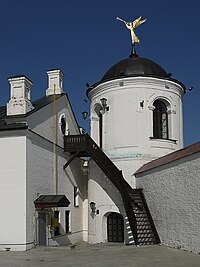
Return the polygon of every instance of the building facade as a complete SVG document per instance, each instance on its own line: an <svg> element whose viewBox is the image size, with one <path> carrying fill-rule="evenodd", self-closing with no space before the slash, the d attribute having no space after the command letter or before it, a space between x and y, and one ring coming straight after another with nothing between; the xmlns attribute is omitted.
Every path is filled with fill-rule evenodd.
<svg viewBox="0 0 200 267"><path fill-rule="evenodd" d="M185 91L184 85L180 82L174 79L160 66L156 63L148 59L142 58L135 54L131 54L128 58L117 63L106 72L102 79L87 90L87 94L91 102L90 108L91 118L91 136L123 174L124 178L132 188L136 188L136 182L134 173L144 164L183 147L183 128L182 105L182 97ZM92 201L96 203L99 214L94 217L89 217L89 242L106 242L109 238L107 229L108 225L104 222L109 222L109 216L115 216L115 213L122 214L124 221L124 240L126 244L130 244L134 243L134 238L131 238L127 215L122 199L117 196L116 188L112 188L112 184L106 179L105 175L102 171L97 169L97 165L91 161L89 170L88 191L89 202ZM143 235L147 232L142 232Z"/></svg>
<svg viewBox="0 0 200 267"><path fill-rule="evenodd" d="M62 85L63 73L59 70L53 70L48 72L50 82L46 91L46 96L32 103L30 99L30 91L31 81L25 76L9 78L11 86L11 97L9 102L6 107L1 108L0 122L0 140L1 148L0 152L1 164L0 172L1 182L1 195L2 211L4 218L1 222L1 227L0 240L0 250L27 250L37 245L68 245L76 243L83 240L87 225L84 225L83 212L86 199L87 200L85 179L82 171L83 161L77 158L65 171L63 167L71 155L63 152L63 135L80 133L79 129L68 99L67 95L63 93ZM52 90L54 83L56 90ZM56 111L54 110L56 102Z"/></svg>
<svg viewBox="0 0 200 267"><path fill-rule="evenodd" d="M184 173L189 174L191 165L186 162L191 160L194 172L198 172L199 150L195 152L194 160L189 154L180 159L174 158L183 149L183 130L182 97L185 92L185 87L181 82L174 79L157 63L132 53L129 57L117 63L108 70L101 80L88 88L87 95L90 101L90 115L91 135L83 134L80 130L68 98L63 89L63 72L57 69L48 71L48 84L45 96L31 103L31 82L26 76L10 77L10 99L6 106L0 108L0 157L1 161L0 176L1 182L0 195L4 217L1 221L0 250L26 250L38 245L72 245L83 241L91 243L118 242L137 245L162 243L172 246L180 246L198 252L195 224L199 215L192 219L192 231L185 225L190 223L186 213L190 207L197 213L197 206L186 195L186 187L191 188L190 195L192 195L191 178ZM187 243L191 232L193 237L191 246ZM173 216L181 224L180 231L177 230L178 224L174 221ZM198 174L195 180L195 187L198 188ZM183 197L183 205L179 202ZM170 157L174 160L167 162ZM193 196L197 197L197 191ZM186 230L187 234L182 233Z"/></svg>

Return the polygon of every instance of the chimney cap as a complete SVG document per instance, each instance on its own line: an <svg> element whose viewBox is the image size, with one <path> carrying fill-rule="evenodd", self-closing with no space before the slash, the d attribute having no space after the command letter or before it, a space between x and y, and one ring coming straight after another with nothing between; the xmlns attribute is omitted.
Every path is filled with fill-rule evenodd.
<svg viewBox="0 0 200 267"><path fill-rule="evenodd" d="M59 69L56 68L54 69L47 70L47 74L51 73L55 73L53 72L57 73L60 72L64 77L64 73L58 68Z"/></svg>
<svg viewBox="0 0 200 267"><path fill-rule="evenodd" d="M22 74L19 75L8 77L8 81L15 80L21 80L26 79L27 80L32 84L34 83L25 75L20 75Z"/></svg>
<svg viewBox="0 0 200 267"><path fill-rule="evenodd" d="M64 73L59 69L54 69L47 71L48 79L48 87L46 91L46 96L52 95L55 94L60 94L64 93L63 88L63 83Z"/></svg>

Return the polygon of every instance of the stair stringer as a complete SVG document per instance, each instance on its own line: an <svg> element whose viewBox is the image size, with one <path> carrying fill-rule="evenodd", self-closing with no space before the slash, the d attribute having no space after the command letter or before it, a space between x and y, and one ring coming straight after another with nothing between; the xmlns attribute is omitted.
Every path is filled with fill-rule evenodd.
<svg viewBox="0 0 200 267"><path fill-rule="evenodd" d="M127 230L130 240L133 236L134 241L134 243L132 239L129 244L133 244L138 245L137 230L137 224L134 212L132 206L131 198L129 196L127 188L127 183L123 176L122 171L117 168L116 166L107 156L90 137L89 140L89 144L90 145L86 146L87 152L96 163L99 167L111 181L118 190L120 192L124 206L128 220L128 223L126 219L126 227L129 223ZM108 165L105 163L109 163L110 166L112 166L112 170L106 167ZM101 158L105 161L103 162L101 161L99 155L101 155ZM140 207L136 204L138 203L134 203L139 209ZM131 234L132 231L132 236Z"/></svg>
<svg viewBox="0 0 200 267"><path fill-rule="evenodd" d="M143 244L156 244L160 242L159 237L156 231L151 215L144 197L141 193L140 196L140 200L138 203L138 196L132 196L132 192L139 189L133 189L127 182L124 178L122 173L110 159L99 147L88 134L80 135L64 136L64 151L69 152L73 155L71 159L66 163L64 167L68 165L75 157L86 157L90 156L116 188L120 192L124 206L127 217L125 217L125 226L127 230L129 236L130 244L136 244L134 245ZM141 238L141 234L140 223L138 220L138 214L143 212L149 215L146 222L153 232L154 237L153 237L155 241L151 242L146 242L146 240L143 241Z"/></svg>

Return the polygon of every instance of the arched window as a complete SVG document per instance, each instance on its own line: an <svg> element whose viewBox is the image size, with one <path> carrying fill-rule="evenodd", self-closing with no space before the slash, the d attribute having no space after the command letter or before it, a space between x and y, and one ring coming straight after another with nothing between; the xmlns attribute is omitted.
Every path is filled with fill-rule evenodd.
<svg viewBox="0 0 200 267"><path fill-rule="evenodd" d="M99 112L99 144L100 148L102 148L103 136L103 118L101 112Z"/></svg>
<svg viewBox="0 0 200 267"><path fill-rule="evenodd" d="M62 116L61 119L61 124L60 128L61 126L61 131L64 136L66 132L66 121L64 116Z"/></svg>
<svg viewBox="0 0 200 267"><path fill-rule="evenodd" d="M169 138L168 133L168 117L167 108L164 102L160 100L156 100L153 104L153 105L155 108L153 111L153 136L154 138L163 139L167 139Z"/></svg>
<svg viewBox="0 0 200 267"><path fill-rule="evenodd" d="M59 122L59 127L62 134L63 135L69 135L68 123L67 123L66 119L66 115L63 113L64 114L60 115Z"/></svg>

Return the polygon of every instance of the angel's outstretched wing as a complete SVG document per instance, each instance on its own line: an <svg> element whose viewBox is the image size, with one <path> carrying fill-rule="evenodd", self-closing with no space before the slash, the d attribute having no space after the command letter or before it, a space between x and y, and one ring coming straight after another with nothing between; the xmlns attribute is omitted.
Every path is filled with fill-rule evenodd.
<svg viewBox="0 0 200 267"><path fill-rule="evenodd" d="M139 18L133 21L133 28L136 28L137 27L146 21L146 19L142 20L141 21L142 16L139 17Z"/></svg>

